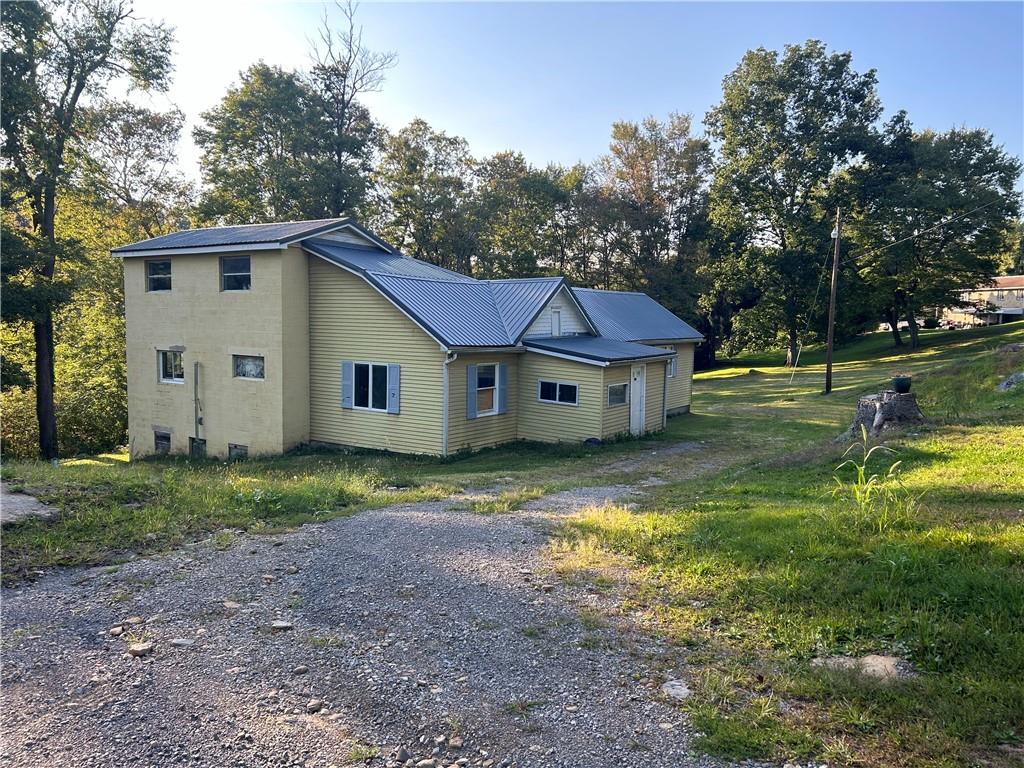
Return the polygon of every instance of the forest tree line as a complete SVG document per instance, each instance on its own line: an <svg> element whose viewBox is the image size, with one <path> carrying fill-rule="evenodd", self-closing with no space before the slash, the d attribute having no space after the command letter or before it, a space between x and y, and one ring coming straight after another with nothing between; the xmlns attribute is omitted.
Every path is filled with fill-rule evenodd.
<svg viewBox="0 0 1024 768"><path fill-rule="evenodd" d="M127 430L121 265L108 254L112 247L188 227L353 216L409 255L481 278L563 274L575 285L647 292L704 333L698 365L744 349L777 349L792 364L800 344L820 340L825 329L828 260L837 208L843 219L837 335L841 341L890 321L896 345L917 346L917 321L928 308L955 305L960 291L1003 271L1024 271L1017 181L1022 167L985 129L916 130L904 111L884 120L875 71L857 71L852 56L812 40L780 50L751 49L723 80L721 101L704 116L677 114L612 124L608 153L588 164L535 166L514 149L476 158L465 140L417 120L394 132L379 124L365 105L365 94L384 88L397 54L366 49L352 4L339 6L341 25L325 22L314 36L309 69L291 71L256 61L202 118L192 137L201 151L199 185L178 168L176 149L186 119L179 110L155 111L112 95L125 89L164 92L173 74L172 31L157 22L134 18L126 0L76 0L60 6L37 2L2 4L3 257L2 446L7 455L70 455L120 446Z"/></svg>

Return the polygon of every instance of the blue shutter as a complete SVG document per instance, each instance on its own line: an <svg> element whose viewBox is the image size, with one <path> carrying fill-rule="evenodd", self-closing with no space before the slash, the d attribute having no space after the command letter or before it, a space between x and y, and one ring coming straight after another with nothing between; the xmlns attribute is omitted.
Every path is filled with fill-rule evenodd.
<svg viewBox="0 0 1024 768"><path fill-rule="evenodd" d="M507 413L507 363L499 363L497 367L497 412L500 414Z"/></svg>
<svg viewBox="0 0 1024 768"><path fill-rule="evenodd" d="M397 364L388 364L387 373L387 391L388 395L387 406L387 412L390 414L398 414L400 411L400 366Z"/></svg>
<svg viewBox="0 0 1024 768"><path fill-rule="evenodd" d="M353 361L345 361L341 362L341 407L344 409L353 409L354 378L354 366Z"/></svg>
<svg viewBox="0 0 1024 768"><path fill-rule="evenodd" d="M475 419L477 416L477 365L468 365L466 369L467 373L467 400L466 415L467 419Z"/></svg>

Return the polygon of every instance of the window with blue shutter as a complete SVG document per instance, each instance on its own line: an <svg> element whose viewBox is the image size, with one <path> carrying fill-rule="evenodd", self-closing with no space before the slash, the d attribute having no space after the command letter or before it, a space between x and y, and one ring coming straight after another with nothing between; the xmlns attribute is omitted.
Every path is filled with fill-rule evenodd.
<svg viewBox="0 0 1024 768"><path fill-rule="evenodd" d="M353 409L354 374L354 363L351 361L343 361L341 364L341 407L344 409Z"/></svg>
<svg viewBox="0 0 1024 768"><path fill-rule="evenodd" d="M466 390L467 394L466 415L467 419L475 419L477 416L477 365L468 365L466 369L467 377L467 386Z"/></svg>
<svg viewBox="0 0 1024 768"><path fill-rule="evenodd" d="M387 412L391 414L398 414L400 411L400 366L397 364L389 364L387 368Z"/></svg>

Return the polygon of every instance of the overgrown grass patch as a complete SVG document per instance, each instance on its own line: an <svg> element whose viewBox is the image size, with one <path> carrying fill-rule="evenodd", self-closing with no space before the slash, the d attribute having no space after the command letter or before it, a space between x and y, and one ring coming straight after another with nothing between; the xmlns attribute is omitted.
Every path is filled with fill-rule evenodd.
<svg viewBox="0 0 1024 768"><path fill-rule="evenodd" d="M310 460L296 466L281 459L245 462L190 461L182 459L160 459L126 463L114 457L101 457L97 460L69 461L57 470L44 462L18 462L4 465L4 478L61 510L53 519L27 519L5 527L3 541L4 579L20 578L31 568L110 562L127 553L156 551L217 531L216 547L230 547L230 536L223 529L270 532L317 520L325 520L377 505L442 498L457 489L442 483L417 484L403 479L400 485L371 467L349 468L328 460Z"/></svg>
<svg viewBox="0 0 1024 768"><path fill-rule="evenodd" d="M726 757L790 759L814 756L838 764L965 766L980 752L999 765L999 745L1024 739L1024 634L1018 630L1024 611L1024 427L990 425L939 430L897 443L906 490L921 497L921 507L894 525L864 525L850 499L833 498L832 489L843 446L826 447L814 461L753 464L712 477L657 487L641 509L608 507L586 510L563 528L558 549L579 549L589 561L600 548L632 564L635 587L630 600L689 650L688 661L701 672L693 682L697 693L688 706L702 735L699 746ZM892 684L812 668L814 656L892 654L910 660L920 676ZM875 454L868 471L884 473L894 458Z"/></svg>

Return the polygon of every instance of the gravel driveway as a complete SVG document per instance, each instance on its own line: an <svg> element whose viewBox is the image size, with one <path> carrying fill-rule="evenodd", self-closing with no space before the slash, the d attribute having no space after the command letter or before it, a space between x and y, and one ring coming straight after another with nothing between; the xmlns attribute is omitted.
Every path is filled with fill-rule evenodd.
<svg viewBox="0 0 1024 768"><path fill-rule="evenodd" d="M594 622L584 605L600 606L601 595L557 581L542 553L552 520L583 505L621 496L632 489L604 486L548 496L515 513L485 516L455 509L450 501L377 509L277 536L239 536L232 541L212 540L115 568L70 569L50 574L33 584L3 590L3 764L15 766L257 766L362 764L378 748L371 765L592 766L705 766L713 762L691 753L685 716L660 691L655 669L665 651L656 641L610 622Z"/></svg>

